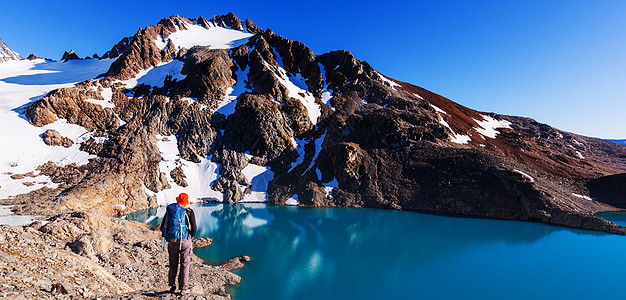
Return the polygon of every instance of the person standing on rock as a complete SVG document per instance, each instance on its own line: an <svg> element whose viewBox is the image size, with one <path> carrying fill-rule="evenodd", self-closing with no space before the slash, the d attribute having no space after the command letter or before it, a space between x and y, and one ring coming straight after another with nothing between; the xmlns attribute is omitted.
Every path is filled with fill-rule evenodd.
<svg viewBox="0 0 626 300"><path fill-rule="evenodd" d="M194 211L186 206L190 203L187 193L181 193L176 199L177 203L174 203L167 206L166 213L161 224L162 237L168 242L169 264L169 272L168 283L172 294L176 289L176 280L179 264L180 266L180 272L178 275L178 281L181 293L185 293L188 288L189 269L192 251L192 240L196 233L197 228Z"/></svg>

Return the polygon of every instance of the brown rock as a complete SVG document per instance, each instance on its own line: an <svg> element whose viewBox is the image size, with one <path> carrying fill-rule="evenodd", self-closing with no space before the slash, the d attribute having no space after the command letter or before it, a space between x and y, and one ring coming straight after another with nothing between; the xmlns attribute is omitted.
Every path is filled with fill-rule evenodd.
<svg viewBox="0 0 626 300"><path fill-rule="evenodd" d="M66 137L61 136L59 132L53 129L48 129L42 136L43 139L45 144L49 146L62 146L67 148L73 145L73 141L70 139Z"/></svg>
<svg viewBox="0 0 626 300"><path fill-rule="evenodd" d="M186 177L180 165L179 165L170 172L170 175L176 184L183 187L187 187L188 185L184 178L186 178Z"/></svg>
<svg viewBox="0 0 626 300"><path fill-rule="evenodd" d="M198 238L193 240L193 248L202 248L207 247L211 245L213 241L211 238Z"/></svg>
<svg viewBox="0 0 626 300"><path fill-rule="evenodd" d="M248 262L252 259L248 256L241 256L229 260L221 264L220 265L219 267L227 271L231 271L243 268L244 266L244 262Z"/></svg>

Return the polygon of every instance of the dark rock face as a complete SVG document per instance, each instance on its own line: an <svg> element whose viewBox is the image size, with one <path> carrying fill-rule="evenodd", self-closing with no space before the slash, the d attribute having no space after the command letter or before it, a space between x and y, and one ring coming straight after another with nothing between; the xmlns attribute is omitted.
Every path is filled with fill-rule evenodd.
<svg viewBox="0 0 626 300"><path fill-rule="evenodd" d="M32 60L41 59L43 58L37 56L33 54L31 54L27 57L28 60Z"/></svg>
<svg viewBox="0 0 626 300"><path fill-rule="evenodd" d="M626 209L626 173L597 178L589 181L586 185L589 190L590 195L598 201L605 203L618 208Z"/></svg>
<svg viewBox="0 0 626 300"><path fill-rule="evenodd" d="M42 140L43 138L45 144L51 146L62 146L67 148L73 145L73 141L70 139L66 137L61 136L61 134L57 131L53 129L49 129L43 134L42 135Z"/></svg>
<svg viewBox="0 0 626 300"><path fill-rule="evenodd" d="M50 203L68 203L71 197L83 199L91 207L117 199L132 210L154 205L154 198L148 197L145 190L157 192L175 185L183 187L189 185L180 165L164 173L159 169L160 153L155 143L157 135L176 135L181 160L197 163L207 158L219 165L219 177L209 184L213 190L221 192L226 203L239 202L251 192L251 180L242 171L251 164L270 168L274 175L267 188L267 203L283 205L292 195L298 195L299 205L388 208L542 222L624 234L623 228L593 217L594 213L615 209L616 202L594 201L575 196L596 192L588 183L597 178L626 172L626 147L561 131L530 119L483 113L467 108L417 86L387 78L345 50L316 55L302 43L281 37L269 30L263 31L247 19L245 24L231 14L210 19L171 17L139 31L131 38L124 39L103 57L118 57L103 78L81 83L72 88L55 90L31 105L25 112L32 124L40 127L62 117L108 138L103 144L87 143L80 148L98 156L89 165L78 168L41 168L55 180L69 182L47 195ZM256 33L245 44L229 50L198 46L189 49L158 48L154 41L159 35L164 38L176 30L185 30L191 23L206 27L217 26ZM130 79L139 71L173 60L183 61L182 80L165 79L162 87L139 86L129 90L116 80ZM244 90L237 97L234 113L224 114L215 111L233 84ZM102 99L100 90L111 87L115 108L109 110L83 100Z"/></svg>
<svg viewBox="0 0 626 300"><path fill-rule="evenodd" d="M198 98L199 101L212 107L216 107L218 101L223 98L227 88L235 84L231 70L234 64L226 50L214 50L204 47L196 46L189 50L186 54L185 64L181 72L187 75L186 79L181 82L173 93L190 97Z"/></svg>
<svg viewBox="0 0 626 300"><path fill-rule="evenodd" d="M65 51L62 57L61 61L66 62L70 60L80 60L80 57L75 53L73 49L68 52L69 51Z"/></svg>

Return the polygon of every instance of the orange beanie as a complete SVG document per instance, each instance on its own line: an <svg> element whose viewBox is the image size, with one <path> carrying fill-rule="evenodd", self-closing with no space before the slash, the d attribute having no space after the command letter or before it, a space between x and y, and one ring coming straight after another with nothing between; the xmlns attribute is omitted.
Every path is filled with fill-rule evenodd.
<svg viewBox="0 0 626 300"><path fill-rule="evenodd" d="M187 194L185 193L181 193L176 199L177 203L181 205L185 206L189 204L189 199Z"/></svg>

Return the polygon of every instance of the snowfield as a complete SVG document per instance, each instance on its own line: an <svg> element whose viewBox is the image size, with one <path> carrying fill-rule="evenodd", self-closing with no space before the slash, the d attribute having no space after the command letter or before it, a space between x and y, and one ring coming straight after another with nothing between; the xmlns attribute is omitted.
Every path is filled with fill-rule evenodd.
<svg viewBox="0 0 626 300"><path fill-rule="evenodd" d="M156 135L157 141L156 145L161 153L162 160L159 164L160 171L166 174L167 180L171 188L156 192L146 189L147 196L155 195L157 198L157 203L162 205L175 202L175 199L180 193L185 192L190 196L190 200L205 200L222 201L222 193L215 191L210 187L212 182L219 178L219 164L211 161L211 157L202 158L200 162L196 163L182 159L178 149L177 140L175 135L167 136ZM182 187L176 184L171 176L171 171L179 166L181 167L186 177L184 178L188 185L187 187Z"/></svg>
<svg viewBox="0 0 626 300"><path fill-rule="evenodd" d="M41 59L32 61L25 60L0 63L0 141L0 198L4 199L14 195L25 193L46 186L52 188L57 186L46 176L40 176L35 170L38 166L50 161L60 165L75 163L79 165L87 163L92 156L85 152L79 150L80 143L88 139L89 133L83 128L77 125L69 124L64 120L58 120L51 124L41 127L32 126L28 121L24 113L27 106L54 89L73 86L78 82L93 78L107 71L114 60L86 60L62 62L47 62ZM58 146L46 146L40 136L48 129L55 129L72 140L75 144L69 148ZM28 173L33 172L34 177L28 177L18 180L11 179L11 175Z"/></svg>
<svg viewBox="0 0 626 300"><path fill-rule="evenodd" d="M474 120L480 127L475 128L479 133L485 137L491 138L495 138L499 132L495 129L500 128L510 128L511 123L507 121L503 120L497 120L489 116L485 115L481 115L483 119L482 121Z"/></svg>
<svg viewBox="0 0 626 300"><path fill-rule="evenodd" d="M157 48L164 49L167 45L170 39L177 49L187 48L188 50L194 46L208 46L212 49L229 49L237 47L246 43L253 34L241 31L214 26L212 26L207 29L201 26L193 24L186 24L187 29L182 29L170 34L168 38L164 40L162 36L159 35L155 41Z"/></svg>

